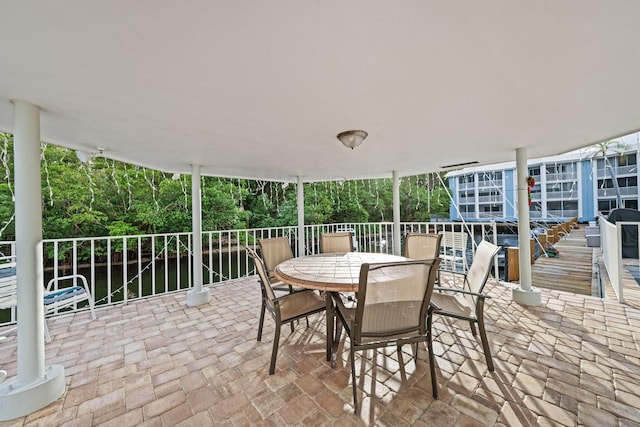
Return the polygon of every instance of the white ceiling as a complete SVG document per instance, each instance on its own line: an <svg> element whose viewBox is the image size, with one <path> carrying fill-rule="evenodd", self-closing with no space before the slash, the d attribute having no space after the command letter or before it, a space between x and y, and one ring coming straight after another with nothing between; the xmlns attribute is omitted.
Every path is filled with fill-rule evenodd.
<svg viewBox="0 0 640 427"><path fill-rule="evenodd" d="M21 99L41 106L42 141L91 152L102 146L107 157L171 172L190 173L192 163L201 165L202 174L288 181L351 178L389 177L394 169L403 176L440 170L443 165L472 161L488 163L514 160L517 147L527 147L530 157L554 155L640 129L640 0L503 0L499 1L279 0L262 1L164 0L55 1L3 0L0 5L0 130L11 132L13 124L11 99ZM342 146L334 135L346 129L365 129L370 136L353 151Z"/></svg>

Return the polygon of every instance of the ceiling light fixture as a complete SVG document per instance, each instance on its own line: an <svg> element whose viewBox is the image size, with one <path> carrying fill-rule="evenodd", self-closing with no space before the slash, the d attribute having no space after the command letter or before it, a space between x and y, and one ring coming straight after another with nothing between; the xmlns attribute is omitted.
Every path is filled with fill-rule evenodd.
<svg viewBox="0 0 640 427"><path fill-rule="evenodd" d="M342 143L344 145L349 148L353 149L362 143L364 139L368 136L367 132L360 130L348 130L350 131L345 131L338 134L337 137Z"/></svg>

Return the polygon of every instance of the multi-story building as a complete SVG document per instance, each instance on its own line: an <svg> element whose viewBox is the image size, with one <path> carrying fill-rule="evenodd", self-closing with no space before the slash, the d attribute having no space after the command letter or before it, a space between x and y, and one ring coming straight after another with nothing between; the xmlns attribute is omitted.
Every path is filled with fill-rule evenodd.
<svg viewBox="0 0 640 427"><path fill-rule="evenodd" d="M535 185L531 190L530 217L532 221L555 221L576 217L582 222L593 221L599 213L606 214L618 206L618 191L622 203L620 207L638 209L639 201L638 180L639 176L638 161L640 151L639 134L633 134L620 140L621 146L617 152L606 151L607 159L595 148L588 148L557 156L529 160L529 176L534 177ZM467 168L447 173L453 200L450 210L451 220L480 221L516 221L517 199L515 161L482 167ZM617 179L618 189L614 185L613 176Z"/></svg>

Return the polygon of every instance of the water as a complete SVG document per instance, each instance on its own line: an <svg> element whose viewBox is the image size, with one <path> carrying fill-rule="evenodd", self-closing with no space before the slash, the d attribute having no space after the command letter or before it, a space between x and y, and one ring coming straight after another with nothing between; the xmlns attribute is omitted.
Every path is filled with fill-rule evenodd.
<svg viewBox="0 0 640 427"><path fill-rule="evenodd" d="M112 265L109 270L106 265L102 266L96 266L93 270L88 267L78 269L78 273L86 278L95 302L97 306L125 301L125 291L128 299L157 295L178 290L184 290L190 288L190 259L187 257L168 259L166 265L164 260L155 261L155 280L151 263L144 263L140 268L144 270L139 273L137 264L127 264L125 277L124 265ZM251 261L246 258L245 252L234 252L213 256L213 280L210 280L209 270L205 265L209 262L208 255L203 256L202 276L204 284L216 283L229 279L234 279L252 273L253 267ZM0 310L0 324L11 320L11 309ZM47 270L44 274L44 286L53 278L53 270ZM82 282L73 283L73 279L59 283L62 288L73 284L81 286ZM59 270L58 276L71 275L71 270L63 271ZM111 276L111 293L108 288L109 272ZM81 303L80 308L87 303ZM126 283L126 289L122 284Z"/></svg>

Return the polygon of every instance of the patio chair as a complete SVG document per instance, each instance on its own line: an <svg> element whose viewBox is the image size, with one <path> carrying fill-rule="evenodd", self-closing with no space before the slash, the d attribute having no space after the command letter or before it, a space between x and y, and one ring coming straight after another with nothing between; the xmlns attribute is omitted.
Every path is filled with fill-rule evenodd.
<svg viewBox="0 0 640 427"><path fill-rule="evenodd" d="M417 259L429 259L438 258L440 254L441 241L443 236L443 234L407 233L405 238L403 255L408 258Z"/></svg>
<svg viewBox="0 0 640 427"><path fill-rule="evenodd" d="M80 274L66 275L68 276L55 277L49 280L44 297L44 309L45 315L57 312L61 309L69 307L76 307L78 303L85 302L88 304L92 319L96 319L94 307L94 302L86 278ZM44 322L44 329L46 342L50 342L51 340L46 321ZM60 282L73 282L71 286L60 288ZM82 285L77 285L79 280Z"/></svg>
<svg viewBox="0 0 640 427"><path fill-rule="evenodd" d="M276 266L282 262L293 258L293 254L291 248L288 238L284 237L278 237L276 238L260 239L258 243L259 244L261 256L268 275L271 281L276 280L273 272Z"/></svg>
<svg viewBox="0 0 640 427"><path fill-rule="evenodd" d="M313 314L322 312L326 310L326 302L324 298L309 290L304 290L276 297L272 287L263 261L251 248L247 248L248 253L252 257L259 276L262 294L262 304L259 329L257 341L261 340L265 309L271 314L275 322L275 330L271 360L269 370L269 376L274 374L281 328L282 324L291 323L294 321ZM327 335L331 332L327 328Z"/></svg>
<svg viewBox="0 0 640 427"><path fill-rule="evenodd" d="M78 303L86 301L91 312L92 319L96 319L93 300L85 276L78 274L52 278L48 283L44 295L44 314L47 315L68 307L76 307ZM17 302L17 287L16 264L14 257L0 257L0 309L15 309ZM51 342L51 338L49 332L46 320L45 318L44 325L44 330L45 338L47 343ZM65 288L60 288L60 282L73 281L73 285ZM16 328L12 328L2 333L7 334ZM81 282L82 286L77 285L77 280Z"/></svg>
<svg viewBox="0 0 640 427"><path fill-rule="evenodd" d="M346 230L345 232L325 233L320 234L320 253L335 253L352 252L354 251L353 238L352 234Z"/></svg>
<svg viewBox="0 0 640 427"><path fill-rule="evenodd" d="M394 262L377 264L363 264L360 271L356 308L346 307L341 298L335 295L336 312L350 339L351 375L355 414L359 414L356 384L355 352L392 345L396 345L399 354L403 344L416 344L414 356L417 360L418 342L427 342L433 397L438 398L434 357L431 338L431 315L428 309L440 260L436 259Z"/></svg>
<svg viewBox="0 0 640 427"><path fill-rule="evenodd" d="M485 329L483 313L485 299L490 297L482 292L486 283L496 255L500 247L483 240L478 246L472 263L467 273L461 273L451 272L451 274L464 276L463 289L445 288L436 287L431 299L431 311L436 314L469 321L473 335L477 335L474 323L478 323L482 345L489 371L495 371Z"/></svg>
<svg viewBox="0 0 640 427"><path fill-rule="evenodd" d="M462 263L463 271L467 271L468 267L467 260L467 254L468 234L464 232L442 231L441 233L443 236L441 243L441 254L440 256L443 260L444 268L453 271L458 271L457 264Z"/></svg>

